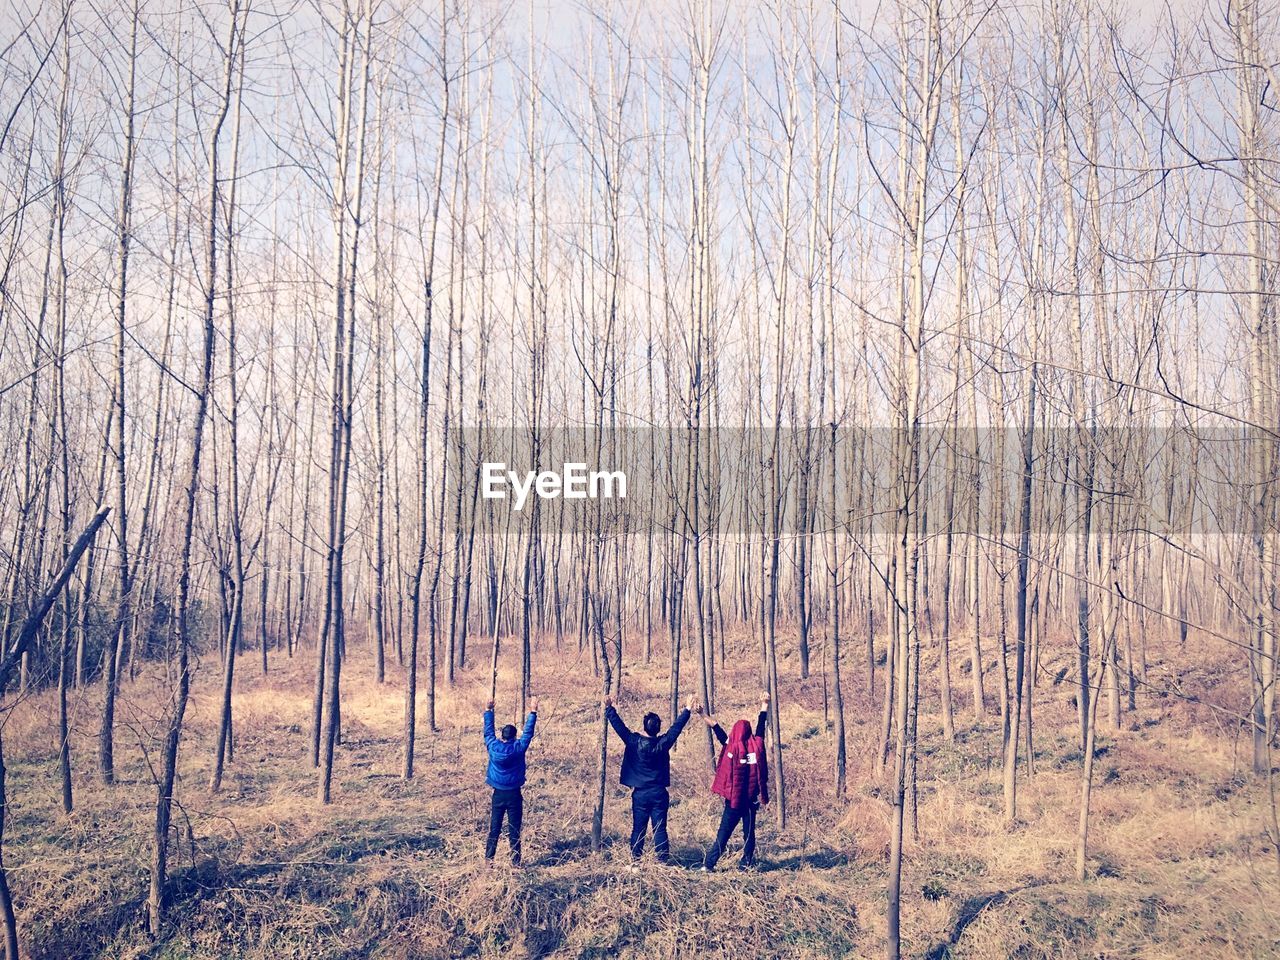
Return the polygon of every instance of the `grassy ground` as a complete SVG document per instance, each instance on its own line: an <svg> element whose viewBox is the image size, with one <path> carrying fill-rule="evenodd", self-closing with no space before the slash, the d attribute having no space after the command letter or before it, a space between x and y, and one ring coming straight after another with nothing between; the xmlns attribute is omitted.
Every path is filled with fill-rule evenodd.
<svg viewBox="0 0 1280 960"><path fill-rule="evenodd" d="M308 756L312 658L277 659L266 678L246 655L235 701L236 753L219 795L208 792L218 682L216 658L206 659L197 674L182 751L171 929L159 942L145 936L143 911L155 795L150 765L163 685L155 676L125 683L120 715L117 786L101 786L94 771L98 691L75 695L76 811L62 816L57 785L54 695L42 692L18 704L3 729L9 773L10 821L6 852L25 948L31 957L279 958L592 957L839 957L881 955L890 811L870 767L878 713L865 695L865 675L849 662L850 801L832 805L832 741L825 729L821 678L800 682L795 662L784 662L782 718L789 821L780 833L771 809L760 819L761 870L741 874L732 848L715 875L646 863L637 875L627 871L628 798L617 782L618 742L611 739L605 853L592 855L589 842L599 720L588 658L542 650L535 665L542 710L526 788L525 869L485 868L480 852L488 808L480 725L488 651L477 647L457 686L440 690L437 733L420 735L418 776L400 780L403 693L397 668L378 686L360 649L344 671L345 741L339 751L333 804L321 806ZM1264 831L1271 812L1265 784L1247 778L1243 739L1209 703L1232 701L1234 680L1206 650L1179 662L1151 661L1152 690L1179 685L1207 704L1166 696L1141 697L1124 730L1099 740L1090 882L1072 881L1080 776L1072 707L1046 662L1037 694L1035 775L1022 784L1022 820L1010 831L1003 826L996 716L974 725L957 656L957 743L943 743L935 716L921 717L919 839L907 846L903 946L914 957L1280 957L1280 872ZM703 730L694 718L674 759L670 825L675 859L686 868L698 863L717 823ZM662 656L651 667L629 666L621 710L635 724L646 707L665 713L666 667ZM757 682L751 670L722 678L721 719L753 716ZM512 715L513 676L502 674L498 714Z"/></svg>

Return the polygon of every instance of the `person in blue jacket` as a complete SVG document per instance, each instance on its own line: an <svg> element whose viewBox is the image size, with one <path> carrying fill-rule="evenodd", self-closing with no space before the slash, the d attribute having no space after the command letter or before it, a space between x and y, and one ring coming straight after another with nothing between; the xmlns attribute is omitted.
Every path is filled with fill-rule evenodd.
<svg viewBox="0 0 1280 960"><path fill-rule="evenodd" d="M651 711L642 718L643 734L631 731L623 721L614 707L612 697L605 697L605 716L625 745L620 777L621 784L632 788L632 805L633 825L629 844L633 860L641 857L648 828L652 823L655 854L660 862L665 863L669 860L669 840L667 832L667 816L669 807L670 753L690 717L690 705L686 706L666 733L661 733L661 718Z"/></svg>
<svg viewBox="0 0 1280 960"><path fill-rule="evenodd" d="M507 723L502 729L500 738L495 735L494 702L488 701L483 718L484 738L488 753L486 782L493 790L490 823L485 850L485 859L491 861L495 855L504 817L507 822L513 864L519 865L521 858L521 833L523 810L522 788L526 779L526 754L534 733L539 700L533 697L523 731L518 740L516 726Z"/></svg>

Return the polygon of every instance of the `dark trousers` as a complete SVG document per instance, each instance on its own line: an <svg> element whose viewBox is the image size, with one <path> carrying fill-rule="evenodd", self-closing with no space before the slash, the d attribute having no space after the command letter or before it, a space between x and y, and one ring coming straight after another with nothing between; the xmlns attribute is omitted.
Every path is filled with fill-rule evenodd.
<svg viewBox="0 0 1280 960"><path fill-rule="evenodd" d="M632 858L638 858L642 855L648 826L652 823L655 853L659 860L665 862L669 856L669 845L666 825L669 806L669 793L665 787L648 787L633 790L632 797L633 825L630 840Z"/></svg>
<svg viewBox="0 0 1280 960"><path fill-rule="evenodd" d="M703 865L709 870L714 869L737 825L741 822L743 827L744 845L741 861L741 866L752 866L755 862L755 825L758 808L750 804L735 810L726 801L715 841L707 853Z"/></svg>
<svg viewBox="0 0 1280 960"><path fill-rule="evenodd" d="M490 823L485 850L486 859L492 859L495 855L504 815L508 825L508 833L512 854L512 862L518 864L521 858L521 831L523 808L522 792L520 788L504 790L493 789Z"/></svg>

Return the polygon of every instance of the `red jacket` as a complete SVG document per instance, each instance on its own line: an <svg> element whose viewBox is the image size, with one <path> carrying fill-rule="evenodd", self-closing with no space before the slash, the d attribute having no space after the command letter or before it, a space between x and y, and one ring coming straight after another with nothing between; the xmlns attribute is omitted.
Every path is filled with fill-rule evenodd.
<svg viewBox="0 0 1280 960"><path fill-rule="evenodd" d="M734 726L721 752L712 789L714 793L724 798L731 808L738 809L760 803L768 804L768 771L763 738L752 734L749 721L739 720Z"/></svg>

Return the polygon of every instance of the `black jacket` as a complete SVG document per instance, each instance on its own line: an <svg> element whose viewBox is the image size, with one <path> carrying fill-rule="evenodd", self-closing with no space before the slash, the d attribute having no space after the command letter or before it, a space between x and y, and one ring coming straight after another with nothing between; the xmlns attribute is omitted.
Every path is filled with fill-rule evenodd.
<svg viewBox="0 0 1280 960"><path fill-rule="evenodd" d="M632 731L627 727L613 707L609 705L604 714L625 745L620 780L622 784L637 789L656 787L667 788L670 783L670 769L669 754L690 717L690 711L686 709L681 712L672 726L658 737L652 737Z"/></svg>

